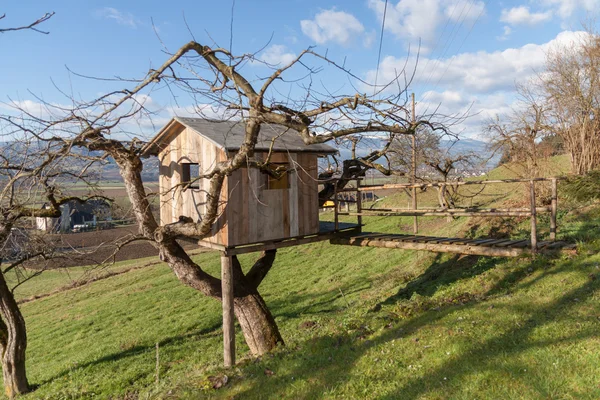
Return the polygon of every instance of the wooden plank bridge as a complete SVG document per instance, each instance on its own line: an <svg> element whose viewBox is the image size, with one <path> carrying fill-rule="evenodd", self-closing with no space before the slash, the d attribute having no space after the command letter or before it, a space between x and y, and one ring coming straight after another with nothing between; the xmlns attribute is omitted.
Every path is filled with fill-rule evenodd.
<svg viewBox="0 0 600 400"><path fill-rule="evenodd" d="M344 245L412 250L421 250L425 251L471 255L506 257L516 257L533 253L530 240L492 239L473 239L440 237L398 234L363 233L353 236L340 236L329 240L331 244ZM575 251L575 246L561 241L542 241L537 244L537 252Z"/></svg>
<svg viewBox="0 0 600 400"><path fill-rule="evenodd" d="M470 255L512 257L543 252L575 252L576 245L557 240L558 184L559 178L537 178L532 179L479 180L455 182L437 182L421 184L396 184L361 186L360 179L356 179L356 187L343 190L334 194L334 230L338 231L340 216L357 216L357 226L363 227L362 217L383 216L387 217L402 216L417 216L474 217L529 217L531 222L530 239L479 238L475 239L426 236L418 235L418 226L415 221L413 234L390 234L371 232L355 234L347 232L330 239L331 244L440 252ZM530 207L520 208L481 208L477 207L459 208L437 208L421 209L417 208L416 191L412 190L413 208L375 208L363 209L362 204L365 191L393 189L410 189L434 187L442 194L450 186L503 184L524 183L529 185ZM546 207L537 207L536 202L536 182L551 182L551 205ZM550 234L548 240L538 241L537 216L540 214L550 214ZM355 211L350 211L349 203L355 203ZM354 197L348 197L345 193L354 192ZM340 210L341 203L347 208L344 212Z"/></svg>

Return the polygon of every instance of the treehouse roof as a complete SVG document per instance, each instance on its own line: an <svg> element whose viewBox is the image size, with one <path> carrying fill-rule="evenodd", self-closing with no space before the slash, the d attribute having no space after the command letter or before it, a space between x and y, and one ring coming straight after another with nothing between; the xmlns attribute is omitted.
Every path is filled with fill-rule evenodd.
<svg viewBox="0 0 600 400"><path fill-rule="evenodd" d="M142 150L143 155L157 155L160 150L169 143L182 127L186 127L209 140L219 147L227 151L238 150L243 142L245 135L244 121L224 121L196 118L174 117L150 142L146 144ZM325 144L316 144L306 145L298 133L283 126L272 124L262 124L255 150L260 151L269 151L272 146L273 151L296 152L305 152L323 154L332 154L337 153L337 149Z"/></svg>

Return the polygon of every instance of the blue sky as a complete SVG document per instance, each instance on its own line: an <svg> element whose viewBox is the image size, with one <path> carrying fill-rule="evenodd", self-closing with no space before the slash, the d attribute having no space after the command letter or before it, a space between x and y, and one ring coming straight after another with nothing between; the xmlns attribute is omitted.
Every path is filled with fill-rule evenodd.
<svg viewBox="0 0 600 400"><path fill-rule="evenodd" d="M467 136L478 137L483 119L509 110L514 100L514 82L527 80L543 69L544 53L558 42L566 46L574 40L583 20L600 6L600 0L531 0L509 1L453 0L389 0L377 82L387 81L406 62L409 45L414 56L420 40L421 48L416 80L411 90L416 93L419 112L436 107L447 113L461 112L470 106L475 116L461 126ZM79 78L69 73L65 67L82 74L105 77L139 78L165 60L163 44L172 52L193 38L204 44L212 44L212 39L225 48L229 46L232 1L132 1L108 2L79 1L47 1L3 2L0 13L7 17L0 21L0 27L23 25L50 11L57 13L41 27L51 33L45 36L31 31L0 34L0 46L3 56L0 65L0 102L19 101L35 106L37 96L49 102L61 103L65 101L55 86L84 98L90 98L116 87L109 83ZM233 53L253 52L267 45L259 57L272 63L285 62L308 46L316 46L317 50L349 66L355 74L372 82L376 73L384 0L332 1L259 1L237 0L234 8ZM152 93L154 105L165 119L191 104L190 99L180 99L177 107L166 93ZM319 78L334 88L350 91L346 79L332 70L326 70ZM244 70L250 77L264 74L259 65L248 65ZM153 29L151 20L158 31L159 40ZM185 26L184 14L190 29Z"/></svg>

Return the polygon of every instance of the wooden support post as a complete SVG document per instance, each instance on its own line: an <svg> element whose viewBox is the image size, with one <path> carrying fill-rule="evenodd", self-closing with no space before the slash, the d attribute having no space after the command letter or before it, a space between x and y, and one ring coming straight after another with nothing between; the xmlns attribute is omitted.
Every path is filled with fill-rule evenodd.
<svg viewBox="0 0 600 400"><path fill-rule="evenodd" d="M235 365L235 342L234 311L233 271L233 256L230 256L225 253L222 253L221 258L221 274L222 296L223 325L224 363L225 368Z"/></svg>
<svg viewBox="0 0 600 400"><path fill-rule="evenodd" d="M557 203L558 199L557 190L557 179L552 177L551 182L551 187L552 191L551 198L551 207L550 230L550 241L556 241L557 223Z"/></svg>
<svg viewBox="0 0 600 400"><path fill-rule="evenodd" d="M531 212L530 210L531 216L531 248L533 253L537 253L537 228L536 213L535 184L534 180L530 180L530 194Z"/></svg>
<svg viewBox="0 0 600 400"><path fill-rule="evenodd" d="M413 185L416 184L416 131L413 131L412 138L412 171L411 182ZM413 210L417 210L417 191L416 187L412 187L412 206ZM412 92L412 119L413 125L416 121L415 106L415 96ZM413 233L416 234L418 233L418 217L414 215L413 220Z"/></svg>
<svg viewBox="0 0 600 400"><path fill-rule="evenodd" d="M338 195L337 186L337 182L338 181L334 182L334 200L333 198L334 206L334 229L336 232L339 228L339 224L338 205Z"/></svg>
<svg viewBox="0 0 600 400"><path fill-rule="evenodd" d="M357 192L356 190L357 212L357 222L359 226L362 226L362 215L360 215L362 212L362 193L359 188L360 188L360 179L356 179L356 184Z"/></svg>

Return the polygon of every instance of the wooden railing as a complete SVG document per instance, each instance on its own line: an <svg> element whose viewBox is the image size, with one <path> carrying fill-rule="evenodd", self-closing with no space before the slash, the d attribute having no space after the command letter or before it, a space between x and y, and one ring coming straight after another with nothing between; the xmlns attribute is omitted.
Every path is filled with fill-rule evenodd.
<svg viewBox="0 0 600 400"><path fill-rule="evenodd" d="M552 178L513 179L464 181L452 182L435 182L419 184L405 184L361 185L361 179L356 179L356 188L348 188L338 191L336 187L334 195L334 212L335 230L339 229L339 216L356 216L358 224L362 225L362 216L427 216L500 217L529 217L531 221L531 245L532 251L536 252L538 239L537 226L537 214L550 213L550 240L555 242L557 227L558 192L557 181L562 178L553 177ZM443 191L449 186L504 184L506 183L529 183L530 201L530 207L522 208L486 208L474 207L452 208L437 208L419 209L416 201L413 200L413 208L370 208L366 210L362 209L363 193L368 191L435 187ZM547 207L536 207L536 191L535 186L537 182L551 182L551 204ZM353 202L348 199L340 199L339 194L350 192L355 192L356 212L340 211L340 202Z"/></svg>

